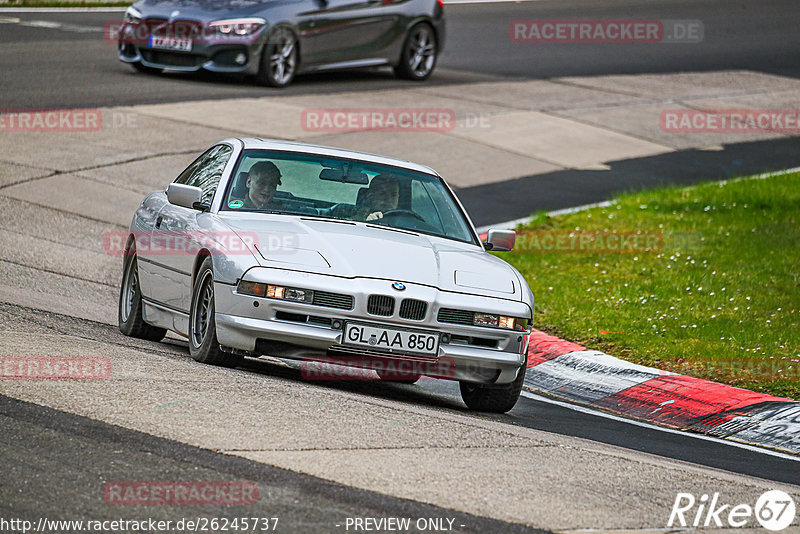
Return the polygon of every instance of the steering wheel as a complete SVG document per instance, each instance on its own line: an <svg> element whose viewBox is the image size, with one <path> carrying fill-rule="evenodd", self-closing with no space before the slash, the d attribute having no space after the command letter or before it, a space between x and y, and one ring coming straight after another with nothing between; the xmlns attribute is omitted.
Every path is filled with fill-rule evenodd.
<svg viewBox="0 0 800 534"><path fill-rule="evenodd" d="M405 215L413 217L422 222L427 224L423 217L413 211L405 209L393 209L382 213L384 217L391 216L398 216Z"/></svg>

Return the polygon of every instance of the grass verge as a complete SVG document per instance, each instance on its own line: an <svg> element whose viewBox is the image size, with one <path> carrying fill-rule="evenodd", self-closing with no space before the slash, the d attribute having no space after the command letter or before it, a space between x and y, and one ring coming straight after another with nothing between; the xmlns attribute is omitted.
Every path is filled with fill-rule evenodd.
<svg viewBox="0 0 800 534"><path fill-rule="evenodd" d="M529 225L519 229L516 250L498 255L515 266L525 275L536 296L535 327L633 362L781 396L800 399L800 173L761 178L753 178L681 188L676 187L619 195L612 206L555 217L537 214Z"/></svg>

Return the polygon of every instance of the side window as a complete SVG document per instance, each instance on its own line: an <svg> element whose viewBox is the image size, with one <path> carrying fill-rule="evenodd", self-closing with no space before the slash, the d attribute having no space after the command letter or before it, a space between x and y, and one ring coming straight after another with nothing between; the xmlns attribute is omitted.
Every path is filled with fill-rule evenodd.
<svg viewBox="0 0 800 534"><path fill-rule="evenodd" d="M201 202L210 203L213 197L222 175L224 169L231 155L232 151L231 147L224 145L218 145L211 148L188 167L174 182L202 188L203 193Z"/></svg>

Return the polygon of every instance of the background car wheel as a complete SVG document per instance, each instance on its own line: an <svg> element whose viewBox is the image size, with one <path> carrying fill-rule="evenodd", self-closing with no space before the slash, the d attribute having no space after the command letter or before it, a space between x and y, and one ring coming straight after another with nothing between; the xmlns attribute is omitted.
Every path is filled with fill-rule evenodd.
<svg viewBox="0 0 800 534"><path fill-rule="evenodd" d="M466 382L460 382L460 389L463 400L469 409L478 411L498 413L504 413L510 411L518 401L524 381L526 366L525 362L517 377L512 383L501 386L490 386Z"/></svg>
<svg viewBox="0 0 800 534"><path fill-rule="evenodd" d="M426 23L419 23L411 28L404 42L399 64L394 69L396 75L400 78L418 81L426 80L433 71L437 60L438 48L434 31L432 27Z"/></svg>
<svg viewBox="0 0 800 534"><path fill-rule="evenodd" d="M211 257L206 257L200 268L194 283L191 302L189 322L189 347L192 358L199 362L228 367L234 367L242 361L243 357L222 350L217 339L215 320L213 265Z"/></svg>
<svg viewBox="0 0 800 534"><path fill-rule="evenodd" d="M377 373L381 381L408 384L415 384L421 377L421 375L413 373L407 373L396 371L376 370Z"/></svg>
<svg viewBox="0 0 800 534"><path fill-rule="evenodd" d="M125 255L123 274L118 307L118 317L119 331L128 336L155 341L160 341L166 334L166 330L151 325L143 321L141 295L138 274L138 267L134 249L131 249L130 253Z"/></svg>
<svg viewBox="0 0 800 534"><path fill-rule="evenodd" d="M299 54L297 40L293 32L287 28L278 28L270 34L262 52L260 65L257 80L259 84L280 88L287 86L292 82L297 70Z"/></svg>
<svg viewBox="0 0 800 534"><path fill-rule="evenodd" d="M153 67L145 66L140 62L131 63L134 69L140 72L150 74L159 74L164 70L162 69Z"/></svg>

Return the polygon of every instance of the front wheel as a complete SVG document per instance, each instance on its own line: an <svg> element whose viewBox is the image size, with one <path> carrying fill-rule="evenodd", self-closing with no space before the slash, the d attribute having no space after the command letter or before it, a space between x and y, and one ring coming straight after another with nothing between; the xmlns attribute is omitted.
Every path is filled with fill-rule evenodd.
<svg viewBox="0 0 800 534"><path fill-rule="evenodd" d="M220 347L216 333L214 295L213 263L211 257L206 257L200 268L194 283L190 310L189 325L189 345L190 355L198 362L227 367L234 367L242 361L242 357L225 351Z"/></svg>
<svg viewBox="0 0 800 534"><path fill-rule="evenodd" d="M297 70L299 56L297 39L292 31L287 28L279 28L271 33L263 49L257 78L258 84L279 88L285 87L292 82Z"/></svg>
<svg viewBox="0 0 800 534"><path fill-rule="evenodd" d="M412 27L407 36L404 43L399 63L394 69L395 74L400 78L418 81L426 80L430 76L434 69L438 53L438 48L433 28L428 23L419 23Z"/></svg>
<svg viewBox="0 0 800 534"><path fill-rule="evenodd" d="M504 413L509 411L514 407L518 400L521 393L524 381L526 369L526 363L523 363L517 377L512 383L501 386L484 385L466 382L460 382L460 389L463 400L469 409L478 411L498 413Z"/></svg>

